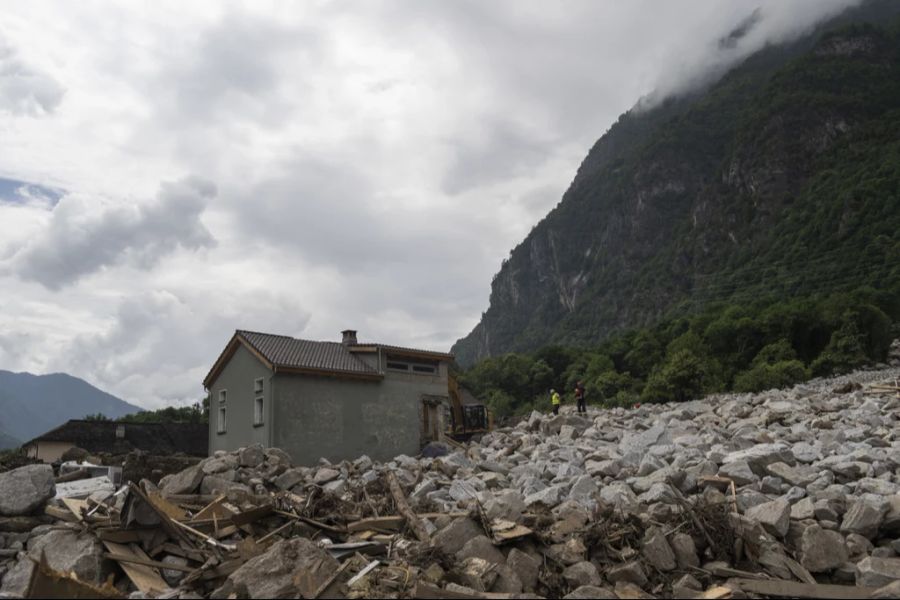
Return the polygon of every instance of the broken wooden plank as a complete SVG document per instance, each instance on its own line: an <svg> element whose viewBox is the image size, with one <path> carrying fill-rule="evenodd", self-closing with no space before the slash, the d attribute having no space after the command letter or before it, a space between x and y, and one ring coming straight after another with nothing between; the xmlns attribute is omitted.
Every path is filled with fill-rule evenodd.
<svg viewBox="0 0 900 600"><path fill-rule="evenodd" d="M228 507L224 506L227 496L223 494L216 498L201 510L194 515L192 519L193 522L201 521L205 519L209 519L214 516L218 518L225 518L229 517L234 513Z"/></svg>
<svg viewBox="0 0 900 600"><path fill-rule="evenodd" d="M44 509L45 514L58 520L72 523L76 523L81 520L80 515L76 516L69 510L48 504Z"/></svg>
<svg viewBox="0 0 900 600"><path fill-rule="evenodd" d="M346 560L325 582L324 581L310 597L314 599L322 597L330 598L339 597L332 591L331 593L325 594L346 571L352 563L352 560Z"/></svg>
<svg viewBox="0 0 900 600"><path fill-rule="evenodd" d="M232 553L237 548L232 544L225 544L185 524L178 521L172 520L171 523L176 526L185 530L202 539L206 543L215 547L221 548Z"/></svg>
<svg viewBox="0 0 900 600"><path fill-rule="evenodd" d="M128 484L129 494L126 499L122 517L126 527L130 525L132 518L137 522L147 526L154 525L145 517L156 515L154 520L158 520L163 530L171 537L191 547L195 546L193 540L189 537L178 527L179 522L170 516L167 511L173 512L171 503L167 501L156 503L163 498L159 496L151 498L140 487L132 482ZM140 505L142 504L151 510L149 514ZM151 547L156 544L151 544L145 547Z"/></svg>
<svg viewBox="0 0 900 600"><path fill-rule="evenodd" d="M725 586L715 586L708 589L696 596L696 599L701 600L721 600L731 598L733 594L734 590Z"/></svg>
<svg viewBox="0 0 900 600"><path fill-rule="evenodd" d="M141 534L141 530L133 529L128 530L108 529L98 529L95 531L98 538L102 541L106 541L123 544L140 542L142 539Z"/></svg>
<svg viewBox="0 0 900 600"><path fill-rule="evenodd" d="M381 531L394 532L399 531L405 519L401 516L384 516L386 517L364 519L347 524L347 532L374 531Z"/></svg>
<svg viewBox="0 0 900 600"><path fill-rule="evenodd" d="M264 536L257 541L257 544L260 545L267 543L277 535L283 532L288 529L294 525L294 521L288 521L288 522L275 529Z"/></svg>
<svg viewBox="0 0 900 600"><path fill-rule="evenodd" d="M786 580L767 580L737 579L733 581L744 591L767 596L791 598L820 598L826 600L848 599L853 600L869 598L878 588L850 586L841 585L800 583Z"/></svg>
<svg viewBox="0 0 900 600"><path fill-rule="evenodd" d="M373 570L380 564L380 560L374 560L362 569L347 582L347 586L353 586L356 582L360 580Z"/></svg>
<svg viewBox="0 0 900 600"><path fill-rule="evenodd" d="M200 551L186 549L176 544L170 542L166 542L160 547L160 551L169 554L182 557L202 564L206 559L206 556Z"/></svg>
<svg viewBox="0 0 900 600"><path fill-rule="evenodd" d="M247 525L272 514L274 510L274 505L268 504L253 509L235 514L231 516L231 523L237 526Z"/></svg>
<svg viewBox="0 0 900 600"><path fill-rule="evenodd" d="M243 565L246 561L240 558L228 560L210 569L205 570L202 574L200 578L204 580L209 580L227 577Z"/></svg>
<svg viewBox="0 0 900 600"><path fill-rule="evenodd" d="M119 554L109 552L103 554L103 557L121 563L125 563L145 566L160 569L166 569L187 572L194 572L194 568L172 563L172 564L147 559L139 558L135 556Z"/></svg>
<svg viewBox="0 0 900 600"><path fill-rule="evenodd" d="M143 564L121 562L120 566L138 590L149 595L158 595L169 589L168 585L154 568ZM104 541L104 545L111 554L130 557L134 559L150 561L149 557L136 545L128 545L118 544L114 542Z"/></svg>
<svg viewBox="0 0 900 600"><path fill-rule="evenodd" d="M768 579L767 575L761 573L757 573L736 569L722 565L714 565L708 568L708 572L718 577L725 578L740 578L757 580Z"/></svg>
<svg viewBox="0 0 900 600"><path fill-rule="evenodd" d="M409 505L398 480L392 471L387 471L387 479L391 493L398 511L404 517L409 528L421 542L430 542L430 536L421 521L412 510Z"/></svg>

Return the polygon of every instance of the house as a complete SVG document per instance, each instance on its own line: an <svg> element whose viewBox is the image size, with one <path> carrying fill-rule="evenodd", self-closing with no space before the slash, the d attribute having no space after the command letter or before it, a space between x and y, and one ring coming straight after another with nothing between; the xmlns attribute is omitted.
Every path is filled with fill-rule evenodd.
<svg viewBox="0 0 900 600"><path fill-rule="evenodd" d="M210 401L209 452L232 450L255 443L280 448L289 453L296 464L312 465L322 457L334 462L366 455L378 461L401 454L416 454L425 442L438 438L444 427L444 411L447 403L450 354L371 343L358 344L355 330L342 331L342 342L312 341L285 336L237 330L203 381Z"/></svg>
<svg viewBox="0 0 900 600"><path fill-rule="evenodd" d="M27 456L47 462L57 462L69 448L78 447L91 453L126 454L137 449L153 455L169 455L181 453L191 456L206 456L208 445L208 425L201 423L157 423L80 420L71 420L26 443L22 447Z"/></svg>

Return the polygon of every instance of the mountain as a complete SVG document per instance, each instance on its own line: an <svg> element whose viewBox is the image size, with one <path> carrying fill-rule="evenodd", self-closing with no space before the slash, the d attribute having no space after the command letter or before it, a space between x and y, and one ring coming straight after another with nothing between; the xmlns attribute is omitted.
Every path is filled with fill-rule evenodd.
<svg viewBox="0 0 900 600"><path fill-rule="evenodd" d="M0 447L14 447L71 419L79 419L91 414L101 413L111 418L116 418L143 410L101 390L80 379L64 374L35 375L28 373L16 373L0 370Z"/></svg>
<svg viewBox="0 0 900 600"><path fill-rule="evenodd" d="M694 313L715 304L810 296L868 285L879 289L900 284L900 3L878 0L864 3L791 43L764 48L703 89L644 110L640 104L620 118L589 152L559 204L512 251L492 282L489 308L471 333L454 344L453 351L463 366L510 351L529 352L550 344L585 345L597 343L617 332L647 326L673 315Z"/></svg>

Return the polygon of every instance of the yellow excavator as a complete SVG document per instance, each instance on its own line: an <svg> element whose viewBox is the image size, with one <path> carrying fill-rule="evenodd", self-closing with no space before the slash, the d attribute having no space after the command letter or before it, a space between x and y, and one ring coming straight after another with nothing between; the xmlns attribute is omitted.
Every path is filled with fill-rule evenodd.
<svg viewBox="0 0 900 600"><path fill-rule="evenodd" d="M473 436L490 432L493 428L493 414L484 404L477 402L469 392L459 386L457 379L451 375L448 380L448 387L449 405L445 419L445 436L458 441L466 441Z"/></svg>

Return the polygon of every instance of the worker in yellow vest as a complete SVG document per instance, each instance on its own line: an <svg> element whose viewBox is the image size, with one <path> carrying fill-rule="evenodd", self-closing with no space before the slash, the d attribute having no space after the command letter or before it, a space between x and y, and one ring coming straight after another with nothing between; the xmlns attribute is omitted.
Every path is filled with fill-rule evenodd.
<svg viewBox="0 0 900 600"><path fill-rule="evenodd" d="M554 415L558 415L560 407L561 402L561 398L559 394L554 388L550 390L551 395L551 399L552 409Z"/></svg>

